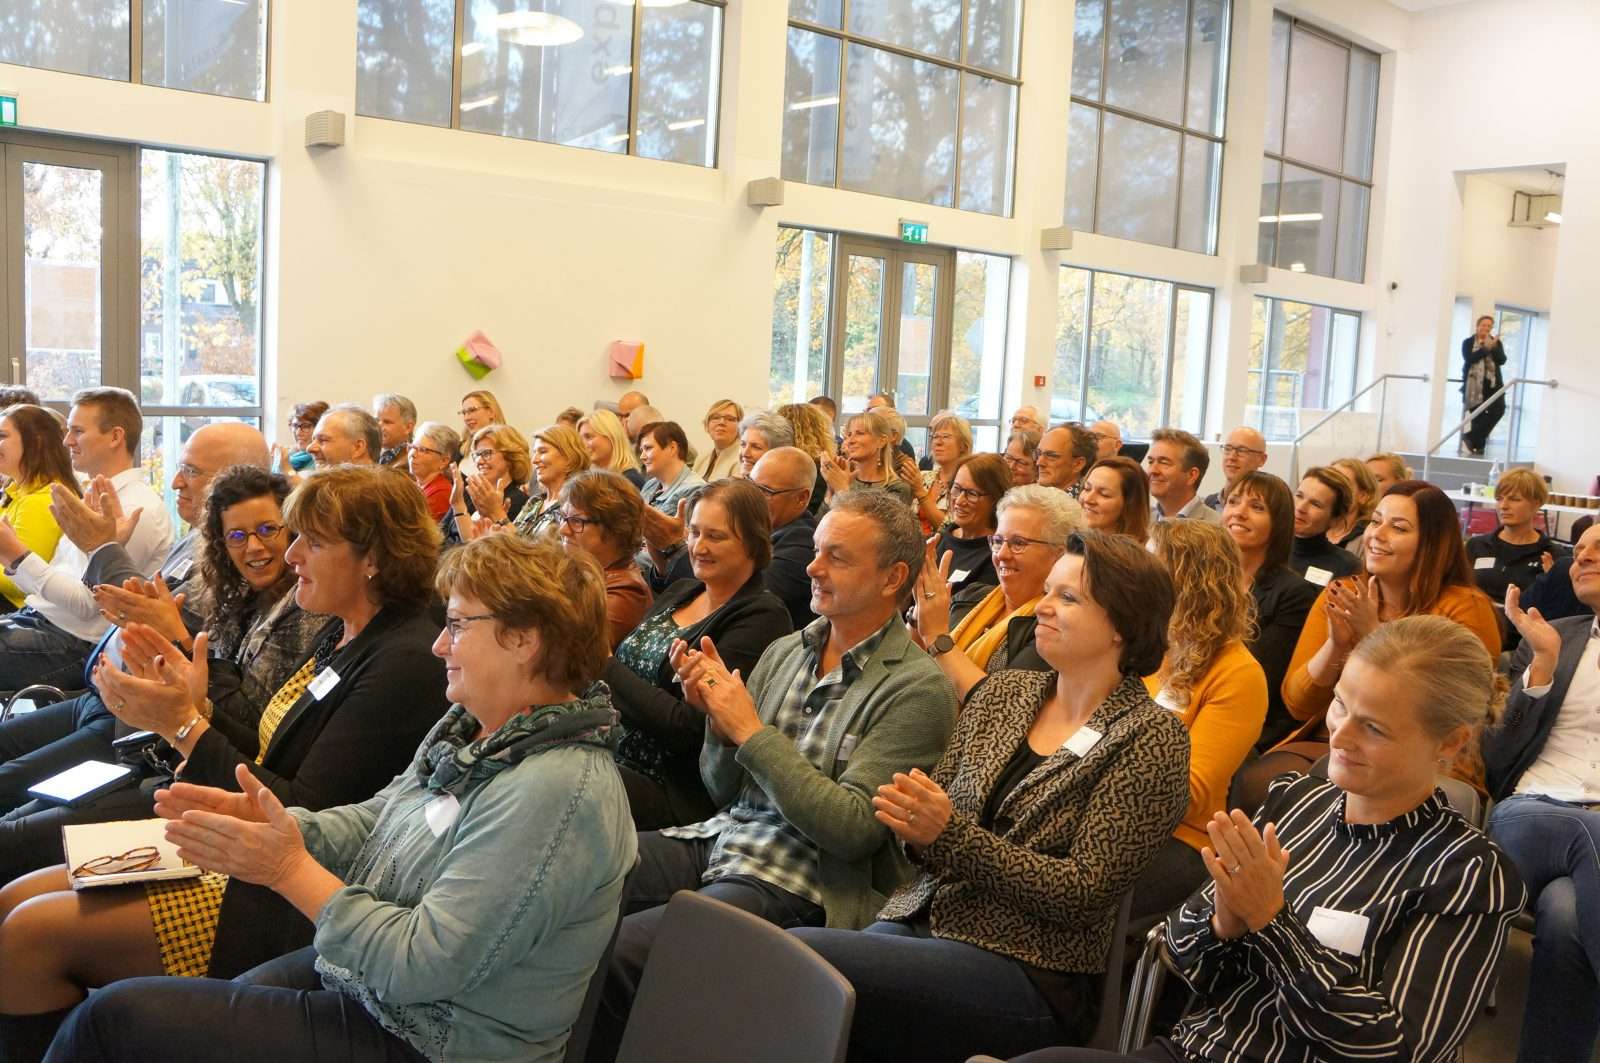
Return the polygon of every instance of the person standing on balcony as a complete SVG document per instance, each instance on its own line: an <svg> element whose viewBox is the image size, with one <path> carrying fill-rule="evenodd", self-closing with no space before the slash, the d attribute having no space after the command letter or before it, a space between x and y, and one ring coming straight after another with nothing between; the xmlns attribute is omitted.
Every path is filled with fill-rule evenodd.
<svg viewBox="0 0 1600 1063"><path fill-rule="evenodd" d="M1508 359L1500 338L1493 333L1494 316L1486 314L1476 319L1474 335L1462 341L1463 376L1462 389L1464 415L1471 412L1502 387L1504 383L1500 369ZM1461 452L1467 456L1482 457L1488 437L1505 413L1505 402L1502 395L1471 420L1469 427L1462 433Z"/></svg>

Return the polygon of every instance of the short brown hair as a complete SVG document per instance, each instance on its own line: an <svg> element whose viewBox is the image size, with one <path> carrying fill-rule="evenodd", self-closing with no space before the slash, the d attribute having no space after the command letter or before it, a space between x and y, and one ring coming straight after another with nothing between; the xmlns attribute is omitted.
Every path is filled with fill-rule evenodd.
<svg viewBox="0 0 1600 1063"><path fill-rule="evenodd" d="M17 483L23 487L39 484L60 483L73 494L81 496L81 490L66 447L60 425L52 411L34 404L17 404L0 411L0 419L8 421L21 446Z"/></svg>
<svg viewBox="0 0 1600 1063"><path fill-rule="evenodd" d="M1537 506L1542 506L1548 501L1549 489L1543 478L1530 469L1521 467L1508 470L1500 477L1495 486L1495 496L1497 500L1508 494L1533 502Z"/></svg>
<svg viewBox="0 0 1600 1063"><path fill-rule="evenodd" d="M1350 513L1355 502L1355 491L1353 483L1343 472L1333 466L1315 466L1305 472L1302 479L1314 479L1333 492L1335 499L1330 511L1330 519L1336 521Z"/></svg>
<svg viewBox="0 0 1600 1063"><path fill-rule="evenodd" d="M1098 456L1098 442L1096 437L1088 428L1076 422L1064 425L1069 434L1071 452L1074 457L1083 461L1083 470L1086 475L1089 468L1095 464Z"/></svg>
<svg viewBox="0 0 1600 1063"><path fill-rule="evenodd" d="M313 428L323 415L330 408L328 402L316 400L297 404L292 408L291 415L292 421L299 423L304 423Z"/></svg>
<svg viewBox="0 0 1600 1063"><path fill-rule="evenodd" d="M1151 443L1162 442L1176 444L1183 449L1183 467L1185 471L1199 469L1200 481L1203 481L1209 467L1210 454L1203 443L1193 434L1176 428L1158 428L1151 435Z"/></svg>
<svg viewBox="0 0 1600 1063"><path fill-rule="evenodd" d="M1165 566L1144 548L1143 544L1121 535L1086 529L1075 532L1067 539L1066 552L1084 559L1084 579L1091 597L1105 612L1124 645L1119 667L1124 675L1144 676L1157 672L1167 651L1168 625L1177 599L1171 577Z"/></svg>
<svg viewBox="0 0 1600 1063"><path fill-rule="evenodd" d="M126 389L118 387L97 387L82 389L73 396L72 405L92 407L97 411L100 432L108 432L115 427L123 429L127 453L136 459L142 436L143 420L137 401L132 393Z"/></svg>
<svg viewBox="0 0 1600 1063"><path fill-rule="evenodd" d="M420 604L429 600L442 535L415 483L385 467L340 465L314 471L306 476L284 503L284 521L293 532L327 540L342 540L373 561L377 571L372 581L382 601Z"/></svg>
<svg viewBox="0 0 1600 1063"><path fill-rule="evenodd" d="M958 461L952 474L952 483L956 474L965 469L975 485L990 502L990 523L997 519L997 507L1000 500L1012 486L1010 471L1002 457L992 453L968 454Z"/></svg>
<svg viewBox="0 0 1600 1063"><path fill-rule="evenodd" d="M724 478L696 492L689 515L692 521L694 510L709 500L722 506L735 536L753 562L757 572L763 571L770 563L772 555L770 514L764 492L749 480Z"/></svg>
<svg viewBox="0 0 1600 1063"><path fill-rule="evenodd" d="M574 505L596 521L606 539L630 555L641 548L644 504L638 491L620 474L610 470L588 469L566 479L562 486L559 498L561 506Z"/></svg>
<svg viewBox="0 0 1600 1063"><path fill-rule="evenodd" d="M609 657L610 642L605 607L605 580L596 560L581 552L569 554L552 541L527 539L513 535L487 535L454 548L440 562L433 586L442 598L457 593L481 603L504 629L536 631L542 645L541 659L535 663L534 670L552 684L580 694L598 679Z"/></svg>
<svg viewBox="0 0 1600 1063"><path fill-rule="evenodd" d="M1257 469L1242 476L1224 491L1223 506L1233 495L1241 492L1261 500L1270 518L1270 530L1261 567L1263 573L1288 564L1292 553L1294 536L1294 499L1288 485L1278 477Z"/></svg>
<svg viewBox="0 0 1600 1063"><path fill-rule="evenodd" d="M1151 512L1147 475L1139 463L1128 457L1118 455L1096 462L1089 471L1102 467L1109 469L1117 475L1121 484L1122 508L1115 532L1143 544L1149 536Z"/></svg>
<svg viewBox="0 0 1600 1063"><path fill-rule="evenodd" d="M680 425L671 421L655 421L640 427L639 439L649 436L659 449L669 445L676 446L679 460L688 462L691 458L687 437Z"/></svg>
<svg viewBox="0 0 1600 1063"><path fill-rule="evenodd" d="M500 452L507 462L509 476L513 484L526 483L532 474L530 448L527 440L517 428L502 424L491 424L479 429L470 440L470 448L475 451L480 444L485 442L494 449Z"/></svg>

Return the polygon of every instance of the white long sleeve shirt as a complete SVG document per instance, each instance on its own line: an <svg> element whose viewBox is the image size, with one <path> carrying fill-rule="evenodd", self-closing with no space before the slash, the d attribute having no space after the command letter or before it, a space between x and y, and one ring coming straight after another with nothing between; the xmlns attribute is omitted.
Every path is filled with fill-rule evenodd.
<svg viewBox="0 0 1600 1063"><path fill-rule="evenodd" d="M69 539L63 536L51 562L31 553L21 561L12 579L27 593L26 604L60 629L87 642L96 642L109 626L99 613L92 591L82 582L89 558ZM138 523L125 549L146 578L155 574L173 543L174 529L161 496L144 481L141 468L133 467L110 478L125 515L142 509Z"/></svg>

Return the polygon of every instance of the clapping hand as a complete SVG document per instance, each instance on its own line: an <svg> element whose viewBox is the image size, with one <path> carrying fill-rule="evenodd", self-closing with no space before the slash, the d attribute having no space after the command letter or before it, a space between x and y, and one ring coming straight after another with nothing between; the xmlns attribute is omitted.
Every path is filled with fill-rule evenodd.
<svg viewBox="0 0 1600 1063"><path fill-rule="evenodd" d="M174 596L160 577L151 581L131 577L120 587L110 584L100 584L92 590L101 616L109 622L120 627L135 623L148 625L169 640L182 643L188 641L188 632L182 620L181 609L186 596L181 593Z"/></svg>
<svg viewBox="0 0 1600 1063"><path fill-rule="evenodd" d="M709 637L703 637L698 651L676 639L669 650L669 660L683 688L686 702L707 714L714 732L724 741L739 746L763 728L753 699L745 686L738 670L729 671Z"/></svg>
<svg viewBox="0 0 1600 1063"><path fill-rule="evenodd" d="M936 560L937 536L932 536L925 543L925 559L918 576L916 591L917 599L914 605L915 633L917 639L924 648L940 635L950 632L951 596L949 577L953 561L953 551L946 551L942 558Z"/></svg>
<svg viewBox="0 0 1600 1063"><path fill-rule="evenodd" d="M1346 655L1365 637L1379 626L1379 594L1376 577L1370 577L1364 582L1359 578L1331 582L1327 588L1326 607L1330 633L1339 651Z"/></svg>
<svg viewBox="0 0 1600 1063"><path fill-rule="evenodd" d="M119 499L109 480L100 475L92 481L85 496L81 498L62 484L52 484L50 510L65 536L86 555L111 542L128 543L137 525L143 508L136 509L131 516L124 517Z"/></svg>
<svg viewBox="0 0 1600 1063"><path fill-rule="evenodd" d="M247 795L217 788L176 781L169 787L155 790L154 810L158 817L171 820L180 819L189 810L199 810L255 822L267 822L257 802Z"/></svg>
<svg viewBox="0 0 1600 1063"><path fill-rule="evenodd" d="M505 491L510 482L509 477L503 476L492 481L483 473L475 473L467 479L467 490L471 497L477 512L497 522L507 519L507 506Z"/></svg>
<svg viewBox="0 0 1600 1063"><path fill-rule="evenodd" d="M834 455L824 450L820 456L820 471L831 493L837 495L849 489L851 476L850 472Z"/></svg>
<svg viewBox="0 0 1600 1063"><path fill-rule="evenodd" d="M1279 844L1275 824L1269 823L1262 834L1241 810L1235 809L1231 813L1217 812L1206 825L1211 844L1201 849L1202 859L1215 884L1215 908L1213 928L1219 938L1229 939L1260 930L1273 920L1285 905L1284 880L1291 854Z"/></svg>
<svg viewBox="0 0 1600 1063"><path fill-rule="evenodd" d="M9 520L5 518L0 518L0 561L9 567L15 565L27 551L26 545L21 542Z"/></svg>
<svg viewBox="0 0 1600 1063"><path fill-rule="evenodd" d="M876 819L887 826L902 842L917 849L925 849L935 841L947 826L954 808L946 792L919 768L909 773L895 773L890 784L881 785L872 800Z"/></svg>
<svg viewBox="0 0 1600 1063"><path fill-rule="evenodd" d="M1507 588L1504 606L1506 617L1534 653L1529 668L1528 686L1541 686L1551 681L1559 658L1562 642L1560 633L1545 619L1537 608L1523 610L1520 606L1520 589L1514 583Z"/></svg>
<svg viewBox="0 0 1600 1063"><path fill-rule="evenodd" d="M922 476L914 459L902 452L897 452L894 470L898 477L910 486L914 494L920 493L923 489Z"/></svg>
<svg viewBox="0 0 1600 1063"><path fill-rule="evenodd" d="M208 796L190 793L191 804L181 809L178 816L168 820L165 839L177 846L180 856L208 870L224 873L233 878L271 888L287 880L301 862L310 859L296 821L290 816L278 798L252 775L247 766L240 764L236 769L242 801L212 802ZM173 796L169 790L168 807L173 810L185 798ZM192 787L189 791L201 791L209 788Z"/></svg>
<svg viewBox="0 0 1600 1063"><path fill-rule="evenodd" d="M205 702L208 677L206 633L196 636L192 663L156 631L144 625L133 624L122 631L126 671L113 665L103 654L92 671L95 685L113 715L135 729L151 730L172 741L177 731L196 716Z"/></svg>

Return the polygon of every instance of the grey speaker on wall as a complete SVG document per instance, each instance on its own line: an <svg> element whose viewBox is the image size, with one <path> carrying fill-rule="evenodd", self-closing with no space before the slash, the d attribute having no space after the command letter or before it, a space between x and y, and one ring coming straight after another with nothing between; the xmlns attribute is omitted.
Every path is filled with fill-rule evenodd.
<svg viewBox="0 0 1600 1063"><path fill-rule="evenodd" d="M772 177L752 180L747 184L747 201L750 206L759 207L780 205L784 204L784 183L781 178Z"/></svg>
<svg viewBox="0 0 1600 1063"><path fill-rule="evenodd" d="M1063 227L1046 228L1041 231L1041 249L1046 251L1055 250L1063 251L1072 249L1073 243L1073 231L1070 227L1062 226Z"/></svg>
<svg viewBox="0 0 1600 1063"><path fill-rule="evenodd" d="M1246 284L1261 284L1266 282L1268 278L1268 267L1263 264L1255 263L1240 267L1239 274L1240 282Z"/></svg>
<svg viewBox="0 0 1600 1063"><path fill-rule="evenodd" d="M343 145L345 141L345 114L329 109L308 114L305 121L305 142L307 147L335 147Z"/></svg>

